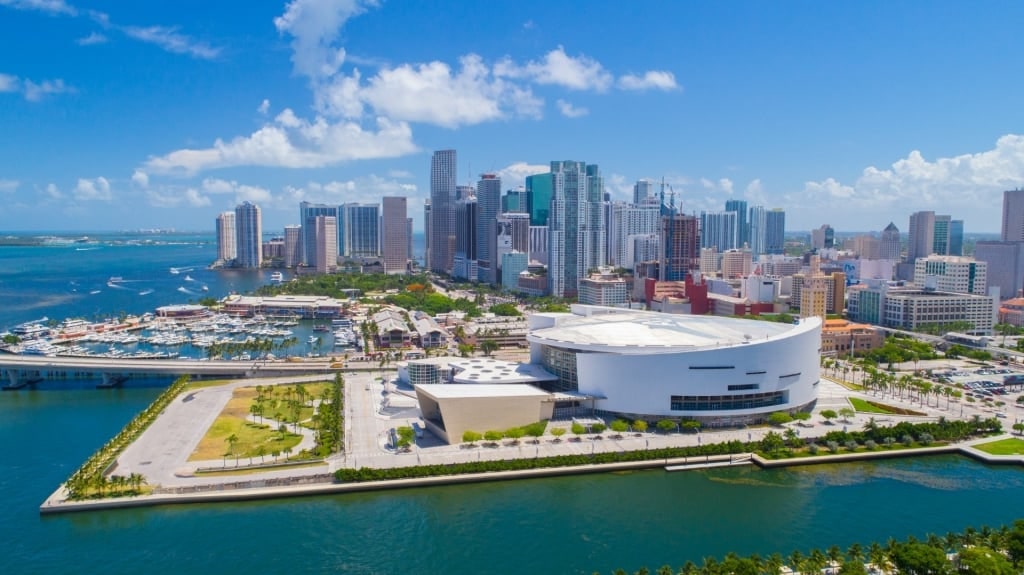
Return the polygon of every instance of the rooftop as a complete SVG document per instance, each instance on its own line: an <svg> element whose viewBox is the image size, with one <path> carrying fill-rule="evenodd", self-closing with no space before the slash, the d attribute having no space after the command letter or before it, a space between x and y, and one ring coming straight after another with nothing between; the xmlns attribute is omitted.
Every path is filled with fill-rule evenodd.
<svg viewBox="0 0 1024 575"><path fill-rule="evenodd" d="M414 386L418 391L422 391L431 396L438 399L467 398L533 397L547 397L551 394L530 385L518 384L486 384L464 385L442 384L425 384Z"/></svg>
<svg viewBox="0 0 1024 575"><path fill-rule="evenodd" d="M513 384L536 383L557 380L556 376L545 370L542 366L528 363L519 363L483 357L464 358L452 357L438 357L413 360L408 361L408 365L431 365L455 370L454 383L479 384Z"/></svg>

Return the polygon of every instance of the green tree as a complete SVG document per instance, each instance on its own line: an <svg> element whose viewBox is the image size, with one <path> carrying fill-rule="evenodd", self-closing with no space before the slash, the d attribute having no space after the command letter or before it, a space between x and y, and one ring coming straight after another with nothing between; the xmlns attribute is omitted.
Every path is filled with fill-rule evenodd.
<svg viewBox="0 0 1024 575"><path fill-rule="evenodd" d="M644 420L637 420L633 422L632 426L634 430L639 433L646 433L648 429L648 423Z"/></svg>
<svg viewBox="0 0 1024 575"><path fill-rule="evenodd" d="M465 430L462 436L462 441L471 445L473 445L482 438L481 434L477 432L469 430Z"/></svg>
<svg viewBox="0 0 1024 575"><path fill-rule="evenodd" d="M839 415L843 418L844 422L849 422L850 418L854 417L856 413L853 409L848 407L844 407L839 410Z"/></svg>
<svg viewBox="0 0 1024 575"><path fill-rule="evenodd" d="M494 442L499 441L505 436L501 431L493 430L489 430L484 432L484 439L490 442Z"/></svg>
<svg viewBox="0 0 1024 575"><path fill-rule="evenodd" d="M809 412L803 411L799 411L791 415L793 420L804 422L809 421L813 415Z"/></svg>
<svg viewBox="0 0 1024 575"><path fill-rule="evenodd" d="M551 429L550 433L555 437L555 441L560 441L561 436L565 434L566 430L560 427L556 427Z"/></svg>
<svg viewBox="0 0 1024 575"><path fill-rule="evenodd" d="M511 439L513 444L518 444L520 439L526 434L525 430L521 427L512 427L504 432L504 436L509 439Z"/></svg>
<svg viewBox="0 0 1024 575"><path fill-rule="evenodd" d="M620 434L625 432L629 430L629 425L626 421L619 419L613 421L610 425L611 430L615 432Z"/></svg>
<svg viewBox="0 0 1024 575"><path fill-rule="evenodd" d="M946 575L952 573L952 568L943 550L932 547L924 543L914 542L907 543L897 543L890 554L891 561L899 573L911 575Z"/></svg>
<svg viewBox="0 0 1024 575"><path fill-rule="evenodd" d="M484 355L488 357L492 354L499 349L499 344L495 340L491 339L486 339L480 342L480 348Z"/></svg>
<svg viewBox="0 0 1024 575"><path fill-rule="evenodd" d="M784 446L783 438L778 433L771 431L761 440L761 449L767 453L771 454L775 453Z"/></svg>
<svg viewBox="0 0 1024 575"><path fill-rule="evenodd" d="M820 416L824 419L826 423L831 423L831 420L839 417L835 410L827 409L820 412Z"/></svg>
<svg viewBox="0 0 1024 575"><path fill-rule="evenodd" d="M793 418L788 413L779 411L781 412L774 412L769 415L768 421L771 425L780 426L785 424L791 422Z"/></svg>
<svg viewBox="0 0 1024 575"><path fill-rule="evenodd" d="M677 429L679 427L675 421L668 419L660 419L656 424L656 428L663 433L669 433L669 432Z"/></svg>
<svg viewBox="0 0 1024 575"><path fill-rule="evenodd" d="M607 426L603 423L596 423L591 426L591 431L596 434L600 434L606 430Z"/></svg>

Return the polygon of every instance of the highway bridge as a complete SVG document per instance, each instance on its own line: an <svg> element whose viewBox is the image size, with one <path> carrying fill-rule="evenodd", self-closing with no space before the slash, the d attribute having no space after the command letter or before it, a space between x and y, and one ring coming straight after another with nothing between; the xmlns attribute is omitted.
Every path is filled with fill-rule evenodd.
<svg viewBox="0 0 1024 575"><path fill-rule="evenodd" d="M336 371L329 361L246 361L170 359L141 359L23 355L0 354L0 381L6 381L5 389L16 389L46 379L99 378L103 380L102 386L112 386L132 377L173 376L188 375L197 379L248 377L259 376L288 376Z"/></svg>

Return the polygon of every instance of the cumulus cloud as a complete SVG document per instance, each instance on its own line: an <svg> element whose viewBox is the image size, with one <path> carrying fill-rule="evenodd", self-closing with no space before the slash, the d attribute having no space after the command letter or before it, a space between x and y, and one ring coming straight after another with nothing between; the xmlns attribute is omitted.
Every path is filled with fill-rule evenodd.
<svg viewBox="0 0 1024 575"><path fill-rule="evenodd" d="M532 175L549 172L551 167L546 164L530 164L519 161L511 164L497 171L497 175L501 178L503 188L510 189L525 185L525 178Z"/></svg>
<svg viewBox="0 0 1024 575"><path fill-rule="evenodd" d="M55 200L63 199L64 195L55 184L51 183L46 186L43 192L47 198Z"/></svg>
<svg viewBox="0 0 1024 575"><path fill-rule="evenodd" d="M69 5L63 0L0 0L0 6L6 6L17 10L36 11L44 12L53 15L63 15L74 16L78 13L74 7Z"/></svg>
<svg viewBox="0 0 1024 575"><path fill-rule="evenodd" d="M679 89L674 74L667 71L647 71L641 76L631 74L627 74L620 77L617 84L620 89L638 91L653 89L668 91Z"/></svg>
<svg viewBox="0 0 1024 575"><path fill-rule="evenodd" d="M565 116L571 118L576 118L586 116L590 111L584 107L577 107L566 101L559 98L556 103L560 112Z"/></svg>
<svg viewBox="0 0 1024 575"><path fill-rule="evenodd" d="M297 73L315 79L330 77L336 73L345 59L345 49L336 45L343 25L350 18L378 5L375 0L293 0L287 4L284 13L273 21L280 34L287 34L292 37L292 61Z"/></svg>
<svg viewBox="0 0 1024 575"><path fill-rule="evenodd" d="M229 141L217 140L208 148L178 150L162 156L150 158L145 164L148 170L159 173L193 174L204 170L237 166L264 166L298 168L324 167L354 160L399 157L416 151L408 124L379 118L375 130L364 130L358 123L342 121L334 124L319 116L312 121L297 118L291 110L284 110L273 123L268 123L249 136L235 138Z"/></svg>
<svg viewBox="0 0 1024 575"><path fill-rule="evenodd" d="M79 45L83 46L87 46L101 44L106 43L109 39L104 35L97 32L91 32L88 36L80 38L76 41Z"/></svg>
<svg viewBox="0 0 1024 575"><path fill-rule="evenodd" d="M52 94L71 93L75 91L71 86L66 85L62 79L49 80L45 80L38 82L28 79L23 79L16 76L0 73L0 93L19 93L28 101L33 102L37 102L41 100L46 96Z"/></svg>
<svg viewBox="0 0 1024 575"><path fill-rule="evenodd" d="M144 189L149 187L149 178L146 172L137 169L132 173L131 179L132 183L137 186Z"/></svg>
<svg viewBox="0 0 1024 575"><path fill-rule="evenodd" d="M262 115L266 115L269 111L270 107L270 103L268 99L264 99L256 110Z"/></svg>
<svg viewBox="0 0 1024 575"><path fill-rule="evenodd" d="M72 192L74 199L81 201L109 201L113 198L109 181L103 177L98 177L93 179L80 178Z"/></svg>
<svg viewBox="0 0 1024 575"><path fill-rule="evenodd" d="M494 76L522 79L527 79L538 84L547 85L557 85L573 90L588 90L605 91L611 85L613 77L599 62L584 55L574 57L567 54L563 46L560 46L549 52L539 61L530 61L523 65L517 64L507 57L494 66Z"/></svg>

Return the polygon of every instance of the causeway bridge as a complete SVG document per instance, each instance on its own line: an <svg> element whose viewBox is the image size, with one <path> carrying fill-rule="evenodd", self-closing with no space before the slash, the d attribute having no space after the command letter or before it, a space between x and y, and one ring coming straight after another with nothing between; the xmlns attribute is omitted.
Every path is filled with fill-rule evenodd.
<svg viewBox="0 0 1024 575"><path fill-rule="evenodd" d="M316 361L257 360L249 361L170 359L144 359L52 356L0 354L0 381L7 381L2 389L17 389L45 379L102 378L102 386L114 386L132 377L175 376L188 375L196 379L233 378L260 376L285 376L336 371L328 360Z"/></svg>

